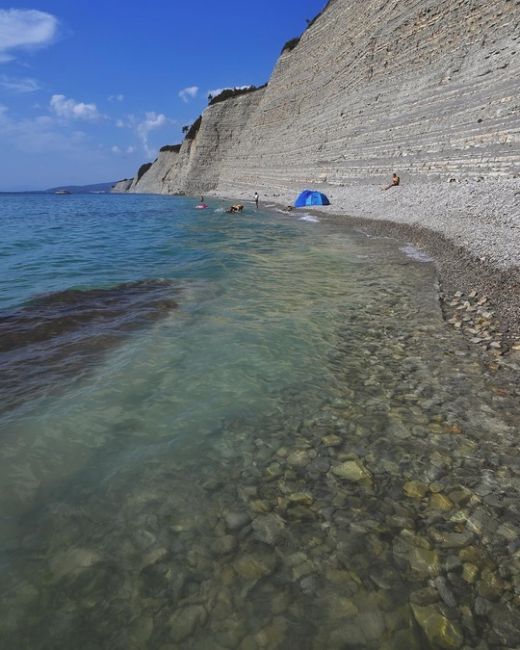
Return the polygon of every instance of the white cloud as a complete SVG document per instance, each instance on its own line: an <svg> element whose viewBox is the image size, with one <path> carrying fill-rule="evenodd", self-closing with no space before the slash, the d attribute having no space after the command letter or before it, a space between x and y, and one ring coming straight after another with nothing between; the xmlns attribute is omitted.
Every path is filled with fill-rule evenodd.
<svg viewBox="0 0 520 650"><path fill-rule="evenodd" d="M12 51L19 49L32 49L49 45L56 38L58 27L58 21L56 17L50 14L36 10L0 9L0 62L5 62L14 59Z"/></svg>
<svg viewBox="0 0 520 650"><path fill-rule="evenodd" d="M115 125L119 128L127 128L133 131L141 143L145 153L148 157L152 157L156 154L158 147L150 145L150 136L151 132L158 130L168 125L179 123L175 120L169 118L164 114L153 111L145 112L144 119L132 114L127 115L122 118L116 120ZM133 146L129 146L126 150L126 154L133 154L137 149Z"/></svg>
<svg viewBox="0 0 520 650"><path fill-rule="evenodd" d="M158 129L166 125L169 121L167 117L163 114L158 114L154 112L147 112L145 115L145 119L136 125L136 132L141 141L146 154L150 157L154 156L155 151L149 144L149 135L151 131Z"/></svg>
<svg viewBox="0 0 520 650"><path fill-rule="evenodd" d="M195 99L197 95L199 90L199 86L193 86L182 89L179 93L179 97L186 103L188 103L191 99Z"/></svg>
<svg viewBox="0 0 520 650"><path fill-rule="evenodd" d="M50 107L53 112L60 117L67 119L74 119L92 121L101 120L102 116L98 111L96 105L92 103L88 104L81 102L77 102L73 99L68 99L63 95L53 95L50 101Z"/></svg>
<svg viewBox="0 0 520 650"><path fill-rule="evenodd" d="M16 149L25 153L46 153L59 151L64 152L74 152L81 151L87 136L81 131L75 130L66 134L50 116L44 115L31 119L17 119L11 116L6 106L0 105L0 140L14 145Z"/></svg>
<svg viewBox="0 0 520 650"><path fill-rule="evenodd" d="M114 94L116 95L111 95L108 97L108 101L113 103L116 102L120 102L124 101L125 97L123 94Z"/></svg>
<svg viewBox="0 0 520 650"><path fill-rule="evenodd" d="M34 79L30 78L14 78L2 74L0 77L0 88L13 93L20 93L20 94L33 92L39 90L41 87L39 83Z"/></svg>
<svg viewBox="0 0 520 650"><path fill-rule="evenodd" d="M113 153L117 155L129 155L133 154L136 150L137 149L133 146L129 146L125 149L124 150L120 147L117 145L115 145L111 147L112 154Z"/></svg>

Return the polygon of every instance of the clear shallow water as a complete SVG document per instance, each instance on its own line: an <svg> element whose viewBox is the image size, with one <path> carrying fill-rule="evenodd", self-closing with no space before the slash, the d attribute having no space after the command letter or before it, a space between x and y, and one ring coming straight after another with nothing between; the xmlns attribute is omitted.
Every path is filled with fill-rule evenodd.
<svg viewBox="0 0 520 650"><path fill-rule="evenodd" d="M194 209L192 200L166 197L0 197L3 238L0 246L1 304L5 328L22 321L25 327L1 357L4 368L24 370L4 385L0 453L0 524L1 542L0 639L6 647L29 648L398 648L475 647L484 638L490 648L514 647L517 636L518 543L518 393L507 368L493 376L440 318L433 265L408 258L397 243L286 216L249 212L239 216ZM35 342L35 324L42 320L49 325ZM41 373L27 372L43 358ZM42 293L52 298L33 302Z"/></svg>

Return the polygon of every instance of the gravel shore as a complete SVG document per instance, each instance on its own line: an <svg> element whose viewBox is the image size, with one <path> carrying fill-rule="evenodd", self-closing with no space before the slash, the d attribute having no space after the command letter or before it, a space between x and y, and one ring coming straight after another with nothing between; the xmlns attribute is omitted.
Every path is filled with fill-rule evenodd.
<svg viewBox="0 0 520 650"><path fill-rule="evenodd" d="M454 295L460 291L462 298L476 292L478 296L489 298L488 308L493 311L497 329L502 335L502 352L508 352L520 342L520 179L475 181L461 181L407 184L405 178L401 186L383 192L379 185L363 185L343 187L313 185L313 189L318 189L329 195L332 206L306 211L315 213L331 222L353 225L371 235L389 236L410 243L428 253L435 260L442 289L443 307L447 321L452 315L450 304ZM285 205L292 203L300 188L278 188L270 192L263 190L261 198L264 204L269 201Z"/></svg>

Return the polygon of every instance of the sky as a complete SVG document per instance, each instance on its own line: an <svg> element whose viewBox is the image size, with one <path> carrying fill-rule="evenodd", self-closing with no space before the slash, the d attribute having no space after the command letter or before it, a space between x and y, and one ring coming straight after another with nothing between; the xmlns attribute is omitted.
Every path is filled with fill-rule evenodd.
<svg viewBox="0 0 520 650"><path fill-rule="evenodd" d="M267 82L284 43L304 31L307 21L324 8L326 0L265 0L258 4L242 0L201 1L171 0L126 1L116 0L48 0L44 2L8 0L0 6L0 191L38 190L56 186L109 182L133 176L141 163L155 159L160 146L182 142L182 127L193 122L206 106L208 93L235 86L261 85Z"/></svg>

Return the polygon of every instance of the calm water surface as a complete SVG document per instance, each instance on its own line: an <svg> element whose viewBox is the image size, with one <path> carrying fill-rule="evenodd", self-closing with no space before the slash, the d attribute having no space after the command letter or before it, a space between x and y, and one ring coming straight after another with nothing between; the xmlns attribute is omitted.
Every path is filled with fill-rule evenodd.
<svg viewBox="0 0 520 650"><path fill-rule="evenodd" d="M0 196L0 436L0 647L25 649L180 649L469 648L510 648L520 646L519 454L517 444L519 418L517 373L513 366L491 370L440 317L434 265L407 257L399 243L279 214L248 211L238 216L225 215L219 202L200 212L189 199L165 197Z"/></svg>

